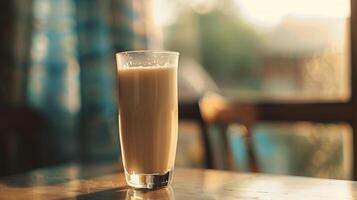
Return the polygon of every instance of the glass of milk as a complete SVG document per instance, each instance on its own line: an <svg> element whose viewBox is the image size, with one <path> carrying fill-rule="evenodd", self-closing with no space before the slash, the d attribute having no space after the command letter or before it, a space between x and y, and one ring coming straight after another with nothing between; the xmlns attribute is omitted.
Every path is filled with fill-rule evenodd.
<svg viewBox="0 0 357 200"><path fill-rule="evenodd" d="M166 186L170 184L172 179L177 144L178 114L177 79L177 72L179 52L142 50L143 51L131 51L116 53L118 79L119 109L119 131L122 157L125 171L126 180L129 185L135 188L156 188Z"/></svg>

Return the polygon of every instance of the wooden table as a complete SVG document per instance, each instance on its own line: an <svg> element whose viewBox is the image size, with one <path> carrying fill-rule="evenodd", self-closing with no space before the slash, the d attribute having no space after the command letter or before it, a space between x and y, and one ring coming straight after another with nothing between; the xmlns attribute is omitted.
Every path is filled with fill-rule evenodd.
<svg viewBox="0 0 357 200"><path fill-rule="evenodd" d="M58 199L126 199L130 200L137 199L170 199L181 200L204 199L223 199L227 200L234 199L254 200L259 199L265 200L276 199L293 200L297 199L310 200L330 199L337 200L342 200L357 199L357 182L299 177L260 174L238 173L212 170L192 169L175 169L173 186L153 191L147 191L133 190L126 185L120 164L81 165L75 164L68 164L70 165L48 168L34 171L27 173L0 179L0 200L7 199L7 200L16 199L35 199L39 200Z"/></svg>

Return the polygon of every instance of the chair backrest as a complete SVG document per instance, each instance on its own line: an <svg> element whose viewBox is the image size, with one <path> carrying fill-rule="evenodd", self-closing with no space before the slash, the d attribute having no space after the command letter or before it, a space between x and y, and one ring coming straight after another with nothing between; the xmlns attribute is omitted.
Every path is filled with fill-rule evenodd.
<svg viewBox="0 0 357 200"><path fill-rule="evenodd" d="M253 125L257 119L257 114L255 106L250 104L231 103L223 97L217 94L211 93L202 97L199 104L202 115L206 124L216 124L221 128L220 132L223 145L223 150L226 157L226 169L232 170L236 169L235 166L233 157L232 148L230 145L229 139L227 131L228 126L233 123L237 123L242 124L245 128L244 138L247 150L250 168L250 171L255 172L259 171L258 165L252 142L251 133L251 129Z"/></svg>

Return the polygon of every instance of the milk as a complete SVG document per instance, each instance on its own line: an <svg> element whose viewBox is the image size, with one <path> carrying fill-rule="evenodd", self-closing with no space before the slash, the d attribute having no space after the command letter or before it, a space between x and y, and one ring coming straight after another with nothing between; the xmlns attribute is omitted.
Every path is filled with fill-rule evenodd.
<svg viewBox="0 0 357 200"><path fill-rule="evenodd" d="M165 173L173 169L175 157L177 140L178 113L177 98L177 68L168 66L163 67L155 66L150 67L140 67L118 68L118 75L119 101L119 124L123 162L127 173L143 174L160 173Z"/></svg>

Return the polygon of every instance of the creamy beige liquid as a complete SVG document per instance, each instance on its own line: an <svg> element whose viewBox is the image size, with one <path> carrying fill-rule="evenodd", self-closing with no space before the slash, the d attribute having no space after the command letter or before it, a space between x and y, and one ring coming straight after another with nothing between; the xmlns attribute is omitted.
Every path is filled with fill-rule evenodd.
<svg viewBox="0 0 357 200"><path fill-rule="evenodd" d="M119 98L119 123L123 160L125 169L129 173L139 173L144 174L161 173L165 173L173 168L176 150L177 138L177 125L178 121L177 104L177 69L174 67L136 67L132 68L119 68L118 72Z"/></svg>

